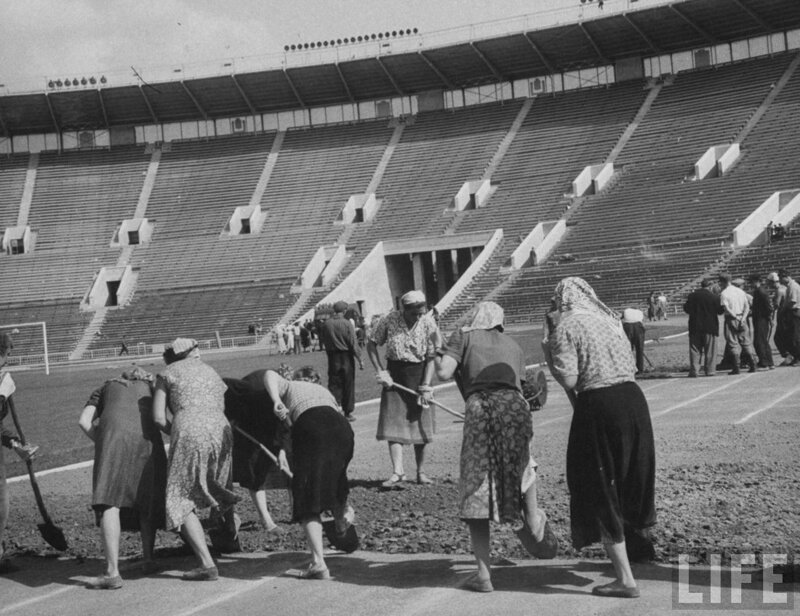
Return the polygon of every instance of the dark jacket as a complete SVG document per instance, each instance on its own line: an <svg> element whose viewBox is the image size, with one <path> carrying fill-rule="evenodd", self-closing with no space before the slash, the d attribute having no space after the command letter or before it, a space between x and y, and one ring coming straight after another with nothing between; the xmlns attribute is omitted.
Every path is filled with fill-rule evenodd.
<svg viewBox="0 0 800 616"><path fill-rule="evenodd" d="M767 292L761 287L753 288L753 302L751 312L754 320L769 320L772 315L772 302Z"/></svg>
<svg viewBox="0 0 800 616"><path fill-rule="evenodd" d="M723 311L719 298L706 288L701 288L692 292L688 297L684 305L684 311L689 314L689 323L688 325L690 334L711 334L715 336L719 336L719 321L718 317Z"/></svg>

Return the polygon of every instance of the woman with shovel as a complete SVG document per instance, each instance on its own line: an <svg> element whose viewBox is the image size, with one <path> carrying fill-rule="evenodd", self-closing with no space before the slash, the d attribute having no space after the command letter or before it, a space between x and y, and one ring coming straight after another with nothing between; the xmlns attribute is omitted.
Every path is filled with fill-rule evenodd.
<svg viewBox="0 0 800 616"><path fill-rule="evenodd" d="M19 437L12 431L3 427L2 421L10 411L10 405L5 395L0 394L0 440L2 444L0 448L0 575L14 572L19 569L5 557L5 548L3 540L10 507L6 480L5 465L3 455L3 447L14 450L23 461L28 461L37 453L38 447L30 444L23 444Z"/></svg>

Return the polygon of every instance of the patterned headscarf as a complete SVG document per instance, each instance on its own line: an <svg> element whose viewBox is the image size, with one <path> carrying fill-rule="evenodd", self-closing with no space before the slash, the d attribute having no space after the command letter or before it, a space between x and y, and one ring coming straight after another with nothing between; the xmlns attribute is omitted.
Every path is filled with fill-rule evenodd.
<svg viewBox="0 0 800 616"><path fill-rule="evenodd" d="M491 301L484 301L479 303L473 308L469 318L469 324L460 329L464 333L475 330L490 330L496 328L503 332L504 312L502 307L496 303Z"/></svg>
<svg viewBox="0 0 800 616"><path fill-rule="evenodd" d="M586 313L596 316L607 322L614 329L621 329L621 324L618 315L601 301L597 297L591 286L584 279L577 277L568 277L563 279L557 284L554 295L555 308L561 313L567 312Z"/></svg>

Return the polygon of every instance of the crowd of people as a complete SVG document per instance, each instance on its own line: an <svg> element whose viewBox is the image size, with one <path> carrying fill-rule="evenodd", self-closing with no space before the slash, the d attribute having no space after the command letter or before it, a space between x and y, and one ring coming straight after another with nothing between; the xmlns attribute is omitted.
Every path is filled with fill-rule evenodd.
<svg viewBox="0 0 800 616"><path fill-rule="evenodd" d="M714 376L718 369L730 370L729 374L738 375L743 367L753 373L759 369L770 370L775 368L772 347L773 342L782 359L781 366L797 366L800 362L800 286L785 268L765 275L752 273L747 280L733 277L728 273L721 273L716 280L707 277L688 297L683 308L688 315L690 377ZM725 344L722 361L718 364L716 360L717 339L720 334L720 315L722 315L722 333Z"/></svg>
<svg viewBox="0 0 800 616"><path fill-rule="evenodd" d="M196 555L197 566L181 574L187 581L214 581L220 573L207 543L201 517L209 517L211 544L237 550L239 522L234 510L239 500L233 482L248 490L262 526L269 531L277 529L266 500L266 488L284 484L291 492L292 520L303 528L311 559L301 578L323 580L331 577L323 552L323 534L337 548L350 552L359 546L346 473L354 452L353 413L355 364L364 367L354 325L346 318L347 302L337 302L318 332L328 356L328 388L311 366L291 372L259 369L241 378L224 378L200 358L195 340L180 337L164 349L165 368L156 376L137 368L105 383L90 395L78 423L95 445L92 503L105 552L105 570L87 584L92 589L118 589L124 584L118 566L121 529L141 531L144 574L159 571L153 555L156 528L178 532ZM458 514L469 530L477 571L463 587L476 592L491 592L490 523L521 522L518 535L524 548L536 558L554 558L560 546L544 510L539 506L531 411L522 391L526 373L523 349L504 332L504 309L494 302L478 302L463 327L444 338L422 292L413 290L399 298L398 308L371 324L365 348L382 390L376 438L388 442L391 473L381 489L397 489L406 480L403 447L413 445L418 485L435 483L425 470L426 449L436 436L436 420L433 378L455 380L466 402L460 464ZM629 563L654 557L647 529L655 523L654 494L655 454L647 402L635 381L636 363L619 316L602 303L582 278L566 278L557 285L545 323L543 347L551 372L575 407L566 454L573 545L578 548L602 541L616 573L616 581L593 589L596 595L633 598L640 594ZM12 436L4 433L3 444L18 449ZM170 439L166 454L162 434Z"/></svg>

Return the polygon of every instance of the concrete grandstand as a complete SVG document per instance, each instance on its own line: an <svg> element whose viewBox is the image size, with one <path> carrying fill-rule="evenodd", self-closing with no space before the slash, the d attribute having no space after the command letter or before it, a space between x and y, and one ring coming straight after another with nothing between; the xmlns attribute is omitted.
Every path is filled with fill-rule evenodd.
<svg viewBox="0 0 800 616"><path fill-rule="evenodd" d="M265 329L305 316L317 304L343 298L359 304L365 317L392 309L398 295L412 286L424 289L450 328L480 298L498 299L514 324L538 322L557 279L580 274L613 306L640 305L649 290L659 289L678 302L700 277L724 270L746 273L782 266L799 271L800 144L800 5L792 0L688 0L667 3L624 0L585 17L442 45L328 62L196 78L32 92L0 97L0 229L4 230L0 267L0 324L46 320L53 362L113 354L124 336L135 353L151 353L177 332L220 345L265 343L245 334L248 322L262 316ZM12 363L41 363L41 341L22 336ZM769 227L779 221L788 231L779 243L769 241Z"/></svg>

